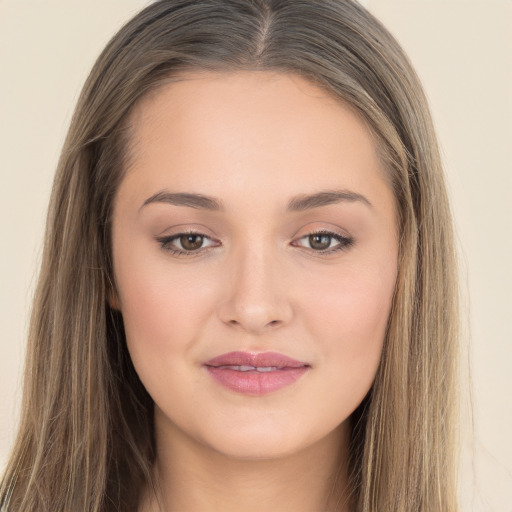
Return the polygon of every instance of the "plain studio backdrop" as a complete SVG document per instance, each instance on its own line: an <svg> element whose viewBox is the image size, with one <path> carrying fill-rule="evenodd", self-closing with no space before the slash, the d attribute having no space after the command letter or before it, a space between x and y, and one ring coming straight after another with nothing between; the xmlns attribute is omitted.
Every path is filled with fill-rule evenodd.
<svg viewBox="0 0 512 512"><path fill-rule="evenodd" d="M464 304L463 321L468 331L474 427L466 410L463 417L463 438L461 496L464 512L512 512L512 120L512 0L368 0L362 3L386 24L406 50L422 80L431 105L445 163L458 236ZM142 0L0 0L0 415L0 469L5 465L18 419L26 333L33 290L41 254L44 221L54 170L78 93L96 57L113 34L130 17L149 2ZM465 377L461 385L467 388Z"/></svg>

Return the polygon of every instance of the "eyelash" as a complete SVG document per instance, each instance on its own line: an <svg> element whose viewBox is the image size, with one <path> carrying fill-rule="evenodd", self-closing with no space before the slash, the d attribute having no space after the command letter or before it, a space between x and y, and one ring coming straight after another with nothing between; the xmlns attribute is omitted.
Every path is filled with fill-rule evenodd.
<svg viewBox="0 0 512 512"><path fill-rule="evenodd" d="M175 234L171 236L159 237L155 240L159 242L162 249L169 252L174 255L180 257L192 257L200 255L214 247L216 245L209 246L195 250L185 250L173 247L172 242L183 236L198 236L204 239L213 240L205 234L195 231L187 231ZM321 250L308 249L316 255L323 255L330 254L349 249L353 245L355 240L351 237L346 237L334 232L326 230L317 230L301 237L296 240L302 240L311 236L320 235L328 236L340 243L334 247Z"/></svg>

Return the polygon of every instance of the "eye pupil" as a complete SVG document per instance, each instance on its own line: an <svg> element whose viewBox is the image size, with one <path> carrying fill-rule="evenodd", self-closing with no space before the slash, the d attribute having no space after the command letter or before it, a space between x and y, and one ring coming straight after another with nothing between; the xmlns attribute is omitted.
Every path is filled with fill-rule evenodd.
<svg viewBox="0 0 512 512"><path fill-rule="evenodd" d="M201 248L203 241L204 237L200 235L190 234L188 235L184 235L180 236L180 242L182 246L185 250L195 250Z"/></svg>
<svg viewBox="0 0 512 512"><path fill-rule="evenodd" d="M330 245L331 241L331 237L330 235L322 234L314 234L309 236L309 242L312 248L315 249L322 250L327 249Z"/></svg>

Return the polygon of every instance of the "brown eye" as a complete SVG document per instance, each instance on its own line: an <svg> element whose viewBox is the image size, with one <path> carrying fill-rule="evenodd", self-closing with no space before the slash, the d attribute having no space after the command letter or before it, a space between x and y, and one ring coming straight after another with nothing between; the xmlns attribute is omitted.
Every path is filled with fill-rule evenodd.
<svg viewBox="0 0 512 512"><path fill-rule="evenodd" d="M157 237L156 240L164 250L178 256L197 255L215 246L222 245L219 241L215 241L206 235L201 233L189 232L185 232L170 236Z"/></svg>
<svg viewBox="0 0 512 512"><path fill-rule="evenodd" d="M201 248L204 240L204 237L201 235L191 234L187 234L179 237L179 241L183 249L189 251L193 251Z"/></svg>
<svg viewBox="0 0 512 512"><path fill-rule="evenodd" d="M320 254L330 254L350 248L354 244L354 240L351 236L350 238L334 232L314 232L300 238L292 244Z"/></svg>
<svg viewBox="0 0 512 512"><path fill-rule="evenodd" d="M324 234L313 234L309 236L309 243L311 248L317 250L323 250L328 249L331 244L332 238L330 235Z"/></svg>

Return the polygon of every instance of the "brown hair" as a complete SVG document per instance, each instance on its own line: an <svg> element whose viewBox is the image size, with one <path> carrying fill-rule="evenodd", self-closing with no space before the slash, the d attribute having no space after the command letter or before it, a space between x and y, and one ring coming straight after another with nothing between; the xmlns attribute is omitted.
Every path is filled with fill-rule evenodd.
<svg viewBox="0 0 512 512"><path fill-rule="evenodd" d="M458 305L452 227L439 153L427 103L417 77L400 47L386 29L354 0L160 0L140 12L114 36L96 62L80 96L59 161L50 203L42 265L31 319L21 421L18 436L1 485L1 511L136 511L142 487L149 482L155 454L152 419L153 403L136 375L127 351L120 314L109 307L107 298L113 289L110 229L112 200L129 161L130 113L139 100L186 69L225 71L242 70L270 70L300 74L356 109L374 133L397 200L401 232L398 281L381 362L372 390L353 415L350 461L354 510L362 512L456 511L456 452Z"/></svg>

